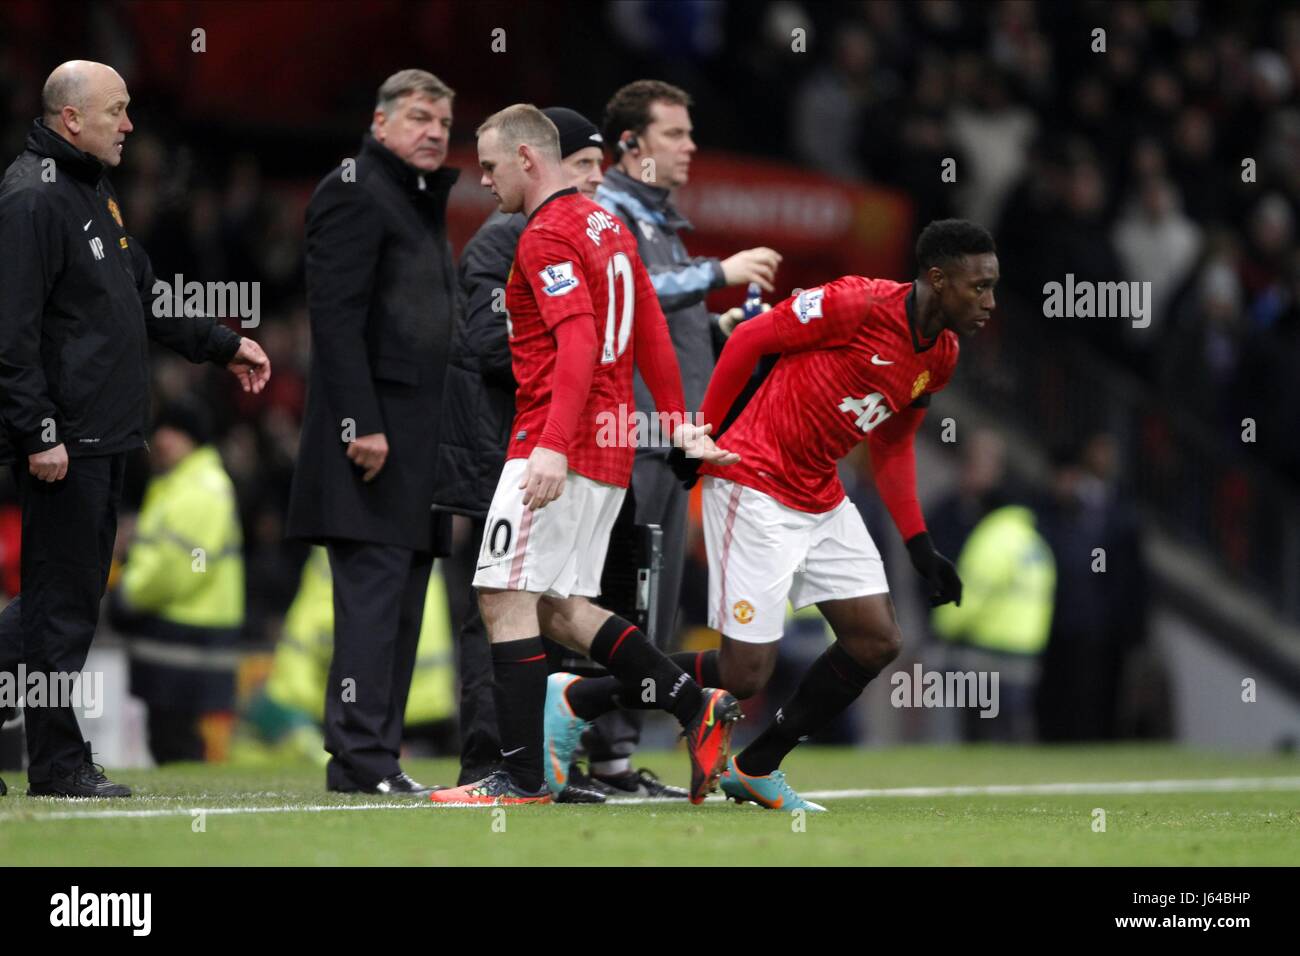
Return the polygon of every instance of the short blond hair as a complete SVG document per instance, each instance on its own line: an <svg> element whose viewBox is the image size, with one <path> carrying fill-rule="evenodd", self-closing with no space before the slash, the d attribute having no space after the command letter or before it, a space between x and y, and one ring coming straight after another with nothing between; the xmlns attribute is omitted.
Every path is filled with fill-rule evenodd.
<svg viewBox="0 0 1300 956"><path fill-rule="evenodd" d="M561 159L560 139L557 127L542 111L532 104L519 103L507 107L488 117L476 130L476 136L481 136L489 130L497 130L502 146L512 153L520 144L527 144L538 150L549 159L559 163Z"/></svg>

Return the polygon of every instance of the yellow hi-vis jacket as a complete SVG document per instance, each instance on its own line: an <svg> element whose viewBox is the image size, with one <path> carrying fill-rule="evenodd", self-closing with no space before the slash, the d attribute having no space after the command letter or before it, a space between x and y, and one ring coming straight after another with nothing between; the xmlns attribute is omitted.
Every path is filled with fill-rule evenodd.
<svg viewBox="0 0 1300 956"><path fill-rule="evenodd" d="M331 573L326 548L315 546L303 570L299 591L288 610L265 690L268 696L279 705L309 714L318 724L323 722L324 699L332 655L334 620ZM415 667L405 713L405 724L414 725L445 719L453 713L455 696L450 615L443 579L436 567L429 580Z"/></svg>
<svg viewBox="0 0 1300 956"><path fill-rule="evenodd" d="M214 447L205 445L193 451L168 472L153 479L147 487L120 584L123 597L131 610L187 627L237 629L244 623L245 595L243 544L234 487Z"/></svg>
<svg viewBox="0 0 1300 956"><path fill-rule="evenodd" d="M978 523L963 548L955 565L964 585L961 606L949 603L932 611L932 625L937 634L948 640L1003 653L1034 655L1041 653L1048 640L1054 605L1056 571L1051 549L1036 529L1033 513L1023 506L1005 506L991 512Z"/></svg>

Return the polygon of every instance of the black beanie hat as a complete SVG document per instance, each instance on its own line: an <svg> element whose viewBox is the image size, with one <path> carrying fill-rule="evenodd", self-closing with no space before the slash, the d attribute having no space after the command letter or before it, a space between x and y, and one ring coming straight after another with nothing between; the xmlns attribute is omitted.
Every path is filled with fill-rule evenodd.
<svg viewBox="0 0 1300 956"><path fill-rule="evenodd" d="M541 111L557 126L560 139L561 158L565 158L581 149L592 146L603 147L603 139L597 127L579 112L563 107L551 107Z"/></svg>

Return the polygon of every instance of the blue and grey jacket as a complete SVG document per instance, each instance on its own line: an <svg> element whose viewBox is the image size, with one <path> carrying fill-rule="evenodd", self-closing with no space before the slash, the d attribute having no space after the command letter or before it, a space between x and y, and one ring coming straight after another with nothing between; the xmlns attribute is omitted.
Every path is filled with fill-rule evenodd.
<svg viewBox="0 0 1300 956"><path fill-rule="evenodd" d="M694 228L672 205L669 190L641 182L612 167L597 192L595 200L627 223L637 237L640 255L649 273L665 316L680 368L685 402L689 411L699 410L714 363L713 317L703 302L707 293L727 284L718 258L690 257L677 233ZM634 385L637 410L649 414L655 407L649 392L638 372ZM638 453L667 454L667 449L638 449Z"/></svg>

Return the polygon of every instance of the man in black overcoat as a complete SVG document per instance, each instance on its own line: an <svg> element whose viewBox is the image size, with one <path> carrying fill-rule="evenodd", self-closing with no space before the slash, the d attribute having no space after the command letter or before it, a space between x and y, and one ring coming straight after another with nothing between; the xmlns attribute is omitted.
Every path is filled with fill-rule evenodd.
<svg viewBox="0 0 1300 956"><path fill-rule="evenodd" d="M327 787L334 791L426 795L430 789L413 781L398 765L403 721L436 541L431 505L443 383L458 292L445 218L448 194L460 171L445 168L454 92L429 72L404 69L381 85L371 128L356 159L347 159L320 182L307 209L306 274L312 341L308 398L289 510L288 536L326 544L332 570L335 619L334 651L325 702Z"/></svg>

